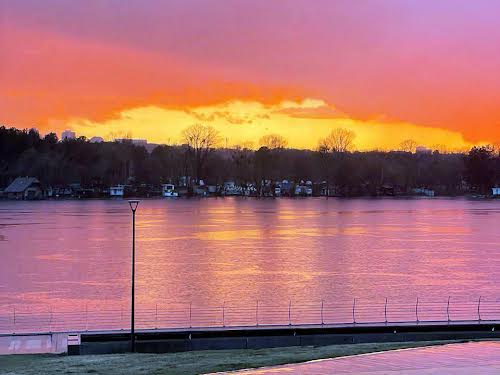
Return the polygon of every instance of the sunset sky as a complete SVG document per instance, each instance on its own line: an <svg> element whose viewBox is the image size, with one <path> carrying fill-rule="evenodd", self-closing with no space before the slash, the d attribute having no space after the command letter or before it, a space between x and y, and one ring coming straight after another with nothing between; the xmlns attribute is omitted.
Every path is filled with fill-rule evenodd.
<svg viewBox="0 0 500 375"><path fill-rule="evenodd" d="M194 122L215 126L229 144L255 143L263 134L278 133L286 137L291 147L312 148L332 129L340 126L355 130L357 149L394 148L404 139L411 138L426 146L442 145L450 149L466 147L476 143L500 143L500 1L490 0L274 0L206 0L99 0L74 1L60 0L0 0L0 123L21 128L37 127L42 133L72 129L80 135L110 137L125 133L157 143L179 143L181 130Z"/></svg>

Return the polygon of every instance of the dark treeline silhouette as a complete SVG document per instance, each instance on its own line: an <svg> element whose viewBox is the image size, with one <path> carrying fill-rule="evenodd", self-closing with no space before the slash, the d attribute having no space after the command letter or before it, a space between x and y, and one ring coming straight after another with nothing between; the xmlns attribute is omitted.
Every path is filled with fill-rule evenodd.
<svg viewBox="0 0 500 375"><path fill-rule="evenodd" d="M208 132L203 139L180 146L158 146L149 154L145 148L126 141L118 142L91 143L83 137L60 142L53 132L42 138L35 129L28 130L0 127L0 187L5 187L17 176L36 176L44 186L61 186L78 183L83 187L108 187L116 184L157 185L164 183L178 184L189 176L195 181L203 179L206 184L218 185L230 180L238 184L253 184L259 190L263 180L280 181L284 179L291 181L310 181L326 184L330 194L343 196L376 195L385 189L404 194L418 187L432 188L440 195L453 195L471 192L487 195L492 187L500 183L500 159L497 151L488 146L472 148L468 154L413 153L400 151L388 152L350 152L325 145L316 151L289 149L285 148L287 142L275 137L256 151L238 147L229 149L215 148L217 135ZM197 138L194 134L187 133L186 137Z"/></svg>

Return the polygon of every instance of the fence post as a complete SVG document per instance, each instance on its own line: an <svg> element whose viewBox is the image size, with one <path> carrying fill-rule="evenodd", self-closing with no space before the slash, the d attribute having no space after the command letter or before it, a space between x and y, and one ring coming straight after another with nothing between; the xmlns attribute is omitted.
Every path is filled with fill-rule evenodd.
<svg viewBox="0 0 500 375"><path fill-rule="evenodd" d="M259 302L257 299L256 304L256 326L259 326L258 312L259 310Z"/></svg>
<svg viewBox="0 0 500 375"><path fill-rule="evenodd" d="M417 297L416 301L415 312L416 316L416 320L417 324L419 323L418 308L419 302L419 298Z"/></svg>
<svg viewBox="0 0 500 375"><path fill-rule="evenodd" d="M353 324L356 324L355 314L356 298L354 298L353 301L352 314L353 320Z"/></svg>
<svg viewBox="0 0 500 375"><path fill-rule="evenodd" d="M189 308L189 327L192 328L192 301L190 301Z"/></svg>
<svg viewBox="0 0 500 375"><path fill-rule="evenodd" d="M387 317L387 306L388 300L386 296L385 300L384 313L385 321L386 326L388 322Z"/></svg>
<svg viewBox="0 0 500 375"><path fill-rule="evenodd" d="M481 303L481 297L480 295L478 302L477 312L478 316L478 323L482 322L481 321L480 307Z"/></svg>
<svg viewBox="0 0 500 375"><path fill-rule="evenodd" d="M223 327L225 327L225 301L223 301L222 312L222 317Z"/></svg>
<svg viewBox="0 0 500 375"><path fill-rule="evenodd" d="M52 306L50 306L50 311L49 326L49 333L53 332L52 331Z"/></svg>
<svg viewBox="0 0 500 375"><path fill-rule="evenodd" d="M324 302L322 299L321 304L321 325L324 325L324 318L323 314L324 306Z"/></svg>
<svg viewBox="0 0 500 375"><path fill-rule="evenodd" d="M289 322L289 326L291 326L291 300L289 300L288 313Z"/></svg>
<svg viewBox="0 0 500 375"><path fill-rule="evenodd" d="M88 305L86 302L85 317L85 331L88 331Z"/></svg>
<svg viewBox="0 0 500 375"><path fill-rule="evenodd" d="M449 309L450 301L450 296L448 297L447 306L447 314L448 324L450 321Z"/></svg>

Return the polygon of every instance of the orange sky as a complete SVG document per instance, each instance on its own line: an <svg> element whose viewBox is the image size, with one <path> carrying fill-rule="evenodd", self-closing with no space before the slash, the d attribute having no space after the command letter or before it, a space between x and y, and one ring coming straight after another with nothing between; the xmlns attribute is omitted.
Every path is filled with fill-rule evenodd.
<svg viewBox="0 0 500 375"><path fill-rule="evenodd" d="M230 144L254 142L265 133L280 133L288 138L291 147L311 148L334 127L347 127L357 132L356 145L359 149L394 148L404 139L412 138L428 146L440 144L450 149L468 146L473 143L500 143L500 2L447 0L437 2L428 0L310 1L248 1L230 0L219 2L201 0L137 1L121 0L69 2L61 0L22 0L14 2L0 0L0 123L23 128L36 126L43 132L73 129L86 136L125 133L154 142L179 143L182 128L196 122L210 124L219 129Z"/></svg>

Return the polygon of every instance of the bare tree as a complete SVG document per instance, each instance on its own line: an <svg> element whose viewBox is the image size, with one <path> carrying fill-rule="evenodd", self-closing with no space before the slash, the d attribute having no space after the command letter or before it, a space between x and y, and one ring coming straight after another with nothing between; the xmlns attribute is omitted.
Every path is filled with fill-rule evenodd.
<svg viewBox="0 0 500 375"><path fill-rule="evenodd" d="M326 152L339 152L341 153L350 151L354 145L355 133L351 130L343 128L336 128L331 131L330 134L319 142L319 148Z"/></svg>
<svg viewBox="0 0 500 375"><path fill-rule="evenodd" d="M182 141L187 144L194 155L193 156L193 161L196 178L199 181L207 158L211 150L219 143L220 139L219 132L211 126L200 124L195 124L188 127L182 131Z"/></svg>
<svg viewBox="0 0 500 375"><path fill-rule="evenodd" d="M132 133L129 131L123 131L117 130L119 131L112 131L108 133L106 137L109 141L124 140L131 140L132 138Z"/></svg>
<svg viewBox="0 0 500 375"><path fill-rule="evenodd" d="M267 134L269 135L265 135L259 139L259 145L262 147L266 147L271 150L274 149L281 149L285 148L288 144L288 141L282 136L278 134Z"/></svg>
<svg viewBox="0 0 500 375"><path fill-rule="evenodd" d="M417 145L417 142L412 139L407 139L403 141L402 141L399 146L400 151L408 152L410 153L414 153L416 149Z"/></svg>

